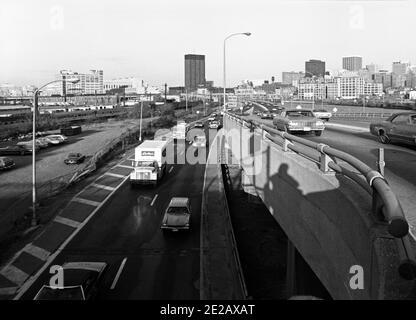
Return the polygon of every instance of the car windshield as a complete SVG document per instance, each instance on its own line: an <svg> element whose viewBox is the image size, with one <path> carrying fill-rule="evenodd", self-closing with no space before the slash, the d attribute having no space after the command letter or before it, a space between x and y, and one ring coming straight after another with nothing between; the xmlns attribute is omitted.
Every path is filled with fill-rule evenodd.
<svg viewBox="0 0 416 320"><path fill-rule="evenodd" d="M315 112L327 112L327 110L323 109L319 109L315 110Z"/></svg>
<svg viewBox="0 0 416 320"><path fill-rule="evenodd" d="M286 116L293 117L300 117L302 116L313 117L313 115L311 111L303 111L305 110L301 111L301 110L299 111L288 111L286 114Z"/></svg>
<svg viewBox="0 0 416 320"><path fill-rule="evenodd" d="M167 211L167 213L171 214L175 214L180 215L187 214L189 213L187 208L185 207L169 207Z"/></svg>
<svg viewBox="0 0 416 320"><path fill-rule="evenodd" d="M39 293L36 298L36 300L85 300L83 294L81 286L71 287L69 287L61 289L56 288L56 289L46 286L44 286Z"/></svg>
<svg viewBox="0 0 416 320"><path fill-rule="evenodd" d="M70 158L74 158L78 157L78 154L76 153L70 153L68 157Z"/></svg>

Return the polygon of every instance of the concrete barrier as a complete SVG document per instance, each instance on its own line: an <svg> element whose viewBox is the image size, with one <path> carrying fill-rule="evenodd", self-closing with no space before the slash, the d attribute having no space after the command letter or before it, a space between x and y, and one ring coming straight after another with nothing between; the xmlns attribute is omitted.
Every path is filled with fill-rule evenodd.
<svg viewBox="0 0 416 320"><path fill-rule="evenodd" d="M240 123L225 116L224 121L225 138L234 158L241 164L255 189L271 213L284 230L299 252L309 265L334 299L397 299L408 297L412 288L412 282L400 278L398 271L400 260L396 239L390 236L385 225L379 222L372 214L372 199L353 182L342 175L326 174L319 170L318 165L292 152L284 152L281 147L264 138L266 134L259 129L251 130ZM362 266L364 288L355 290L351 283L354 279L354 266Z"/></svg>
<svg viewBox="0 0 416 320"><path fill-rule="evenodd" d="M247 294L232 229L224 187L220 162L221 154L217 152L220 147L220 141L218 134L210 148L204 178L203 196L202 197L200 241L201 248L200 273L200 300L241 300L247 298Z"/></svg>

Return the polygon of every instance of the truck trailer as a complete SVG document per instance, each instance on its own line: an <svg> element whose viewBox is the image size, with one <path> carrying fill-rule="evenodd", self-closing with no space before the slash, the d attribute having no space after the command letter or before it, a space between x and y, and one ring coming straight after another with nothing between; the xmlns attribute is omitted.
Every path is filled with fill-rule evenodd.
<svg viewBox="0 0 416 320"><path fill-rule="evenodd" d="M130 181L131 185L148 184L157 185L166 173L166 154L169 141L157 140L146 140L135 149L135 156L134 161L132 161L133 170L130 174Z"/></svg>

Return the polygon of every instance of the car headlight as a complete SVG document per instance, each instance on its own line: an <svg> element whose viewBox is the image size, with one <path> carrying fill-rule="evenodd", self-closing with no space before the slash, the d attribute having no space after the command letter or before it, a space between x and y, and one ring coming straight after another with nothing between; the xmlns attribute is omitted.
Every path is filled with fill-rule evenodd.
<svg viewBox="0 0 416 320"><path fill-rule="evenodd" d="M321 121L317 121L316 123L318 126L322 126L325 124Z"/></svg>
<svg viewBox="0 0 416 320"><path fill-rule="evenodd" d="M297 126L300 124L296 122L289 121L288 125L291 126Z"/></svg>

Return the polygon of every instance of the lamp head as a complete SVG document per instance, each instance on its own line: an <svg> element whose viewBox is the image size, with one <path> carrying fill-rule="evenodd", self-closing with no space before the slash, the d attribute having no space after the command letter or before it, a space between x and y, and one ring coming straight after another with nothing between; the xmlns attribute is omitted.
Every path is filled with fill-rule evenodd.
<svg viewBox="0 0 416 320"><path fill-rule="evenodd" d="M244 35L249 36L252 34L250 32L246 32L245 34L244 32Z"/></svg>

